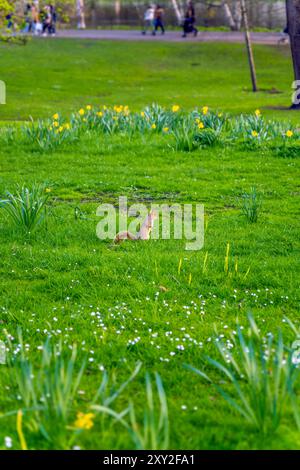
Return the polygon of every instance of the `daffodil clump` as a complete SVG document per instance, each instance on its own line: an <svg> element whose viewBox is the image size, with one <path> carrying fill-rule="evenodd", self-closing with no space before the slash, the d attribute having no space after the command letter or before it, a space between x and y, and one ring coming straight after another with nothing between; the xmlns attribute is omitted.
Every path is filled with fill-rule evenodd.
<svg viewBox="0 0 300 470"><path fill-rule="evenodd" d="M155 104L145 107L142 111L132 112L127 105L104 106L96 107L89 104L75 111L68 120L64 118L58 113L54 113L51 120L34 122L24 128L26 136L41 149L48 150L79 139L84 135L93 138L98 134L106 134L110 135L119 134L129 137L146 134L155 135L160 134L174 140L172 144L169 140L168 145L179 150L191 151L200 146L207 146L222 143L222 145L243 144L254 147L261 146L270 141L278 145L283 144L287 146L287 142L299 142L300 133L290 125L274 121L264 119L263 114L259 109L254 110L252 114L233 117L218 111L211 110L206 104L190 112L184 112L178 104L174 104L167 108Z"/></svg>
<svg viewBox="0 0 300 470"><path fill-rule="evenodd" d="M70 142L75 140L75 135L74 130L70 121L66 121L57 113L55 113L50 120L44 121L40 120L36 123L32 122L28 125L23 128L24 133L29 139L33 143L37 145L40 149L45 150L53 150L57 147L59 147L66 142Z"/></svg>

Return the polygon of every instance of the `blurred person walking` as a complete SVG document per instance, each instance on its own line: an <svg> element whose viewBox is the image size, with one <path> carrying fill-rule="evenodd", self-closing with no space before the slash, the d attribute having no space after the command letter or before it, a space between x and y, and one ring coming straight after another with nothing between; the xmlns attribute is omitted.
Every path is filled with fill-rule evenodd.
<svg viewBox="0 0 300 470"><path fill-rule="evenodd" d="M42 19L43 17L42 26L42 30L43 36L47 36L47 31L49 35L50 33L51 35L51 27L52 21L51 10L49 5L46 5L42 13Z"/></svg>
<svg viewBox="0 0 300 470"><path fill-rule="evenodd" d="M32 5L29 3L27 3L25 7L24 13L25 19L25 26L22 31L24 33L29 33L32 29Z"/></svg>
<svg viewBox="0 0 300 470"><path fill-rule="evenodd" d="M56 28L57 16L55 6L51 4L50 6L51 20L50 31L52 36L55 36L56 34Z"/></svg>
<svg viewBox="0 0 300 470"><path fill-rule="evenodd" d="M86 29L85 16L85 9L84 0L76 0L76 7L78 20L77 27L79 29Z"/></svg>
<svg viewBox="0 0 300 470"><path fill-rule="evenodd" d="M31 7L31 13L32 23L31 30L33 34L39 34L40 30L40 26L39 15L38 5L34 2Z"/></svg>
<svg viewBox="0 0 300 470"><path fill-rule="evenodd" d="M5 16L6 22L7 20L7 26L6 24L7 29L12 30L14 29L14 26L13 13L9 13Z"/></svg>
<svg viewBox="0 0 300 470"><path fill-rule="evenodd" d="M42 33L43 27L40 17L39 0L33 0L32 5L32 10L31 8L32 16L32 31L34 35L39 35Z"/></svg>
<svg viewBox="0 0 300 470"><path fill-rule="evenodd" d="M165 32L165 30L163 21L164 9L159 5L157 5L155 9L154 16L154 29L152 33L152 35L155 35L159 28L161 29L161 32L162 36Z"/></svg>
<svg viewBox="0 0 300 470"><path fill-rule="evenodd" d="M182 37L187 37L187 34L192 33L196 36L197 36L198 32L197 28L195 26L196 19L195 16L195 9L192 1L188 1L187 8L183 24L183 33Z"/></svg>
<svg viewBox="0 0 300 470"><path fill-rule="evenodd" d="M144 36L147 32L148 28L152 28L153 26L154 17L155 13L155 9L153 5L149 5L146 10L144 14L144 28L142 32L142 33Z"/></svg>

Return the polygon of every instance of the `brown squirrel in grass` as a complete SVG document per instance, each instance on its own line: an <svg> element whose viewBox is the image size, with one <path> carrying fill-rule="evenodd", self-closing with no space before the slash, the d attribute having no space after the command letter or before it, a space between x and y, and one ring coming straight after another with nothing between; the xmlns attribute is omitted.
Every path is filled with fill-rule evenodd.
<svg viewBox="0 0 300 470"><path fill-rule="evenodd" d="M152 210L147 216L142 224L139 232L135 235L128 231L123 231L118 233L115 238L113 242L117 244L122 242L125 240L134 240L132 241L141 240L149 240L152 229L154 224L154 220L156 219L156 215Z"/></svg>

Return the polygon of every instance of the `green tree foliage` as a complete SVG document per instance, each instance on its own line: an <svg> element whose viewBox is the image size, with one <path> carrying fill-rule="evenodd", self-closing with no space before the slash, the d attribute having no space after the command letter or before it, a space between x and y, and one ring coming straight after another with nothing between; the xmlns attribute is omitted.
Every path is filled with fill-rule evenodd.
<svg viewBox="0 0 300 470"><path fill-rule="evenodd" d="M0 25L2 26L6 16L8 14L13 10L12 3L11 1L5 0L0 0Z"/></svg>

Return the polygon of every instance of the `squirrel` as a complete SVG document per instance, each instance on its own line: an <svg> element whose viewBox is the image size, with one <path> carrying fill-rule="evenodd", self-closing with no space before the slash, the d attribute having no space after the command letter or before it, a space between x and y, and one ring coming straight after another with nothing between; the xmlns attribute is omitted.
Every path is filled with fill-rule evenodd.
<svg viewBox="0 0 300 470"><path fill-rule="evenodd" d="M134 240L132 241L141 240L149 240L152 229L154 224L154 220L156 219L156 215L152 210L147 216L142 224L140 228L140 231L135 235L128 231L123 231L118 233L115 238L114 241L115 244L121 243L125 240Z"/></svg>

